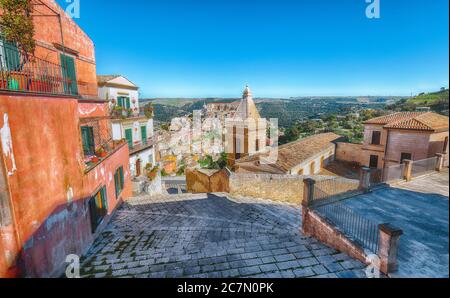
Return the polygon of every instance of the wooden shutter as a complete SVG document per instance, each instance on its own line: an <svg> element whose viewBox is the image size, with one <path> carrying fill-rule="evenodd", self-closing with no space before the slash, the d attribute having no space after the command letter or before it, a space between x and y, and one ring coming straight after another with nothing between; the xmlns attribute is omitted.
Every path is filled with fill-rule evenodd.
<svg viewBox="0 0 450 298"><path fill-rule="evenodd" d="M133 140L132 133L132 129L126 129L125 131L125 135L126 139L128 142L129 148L132 148L133 146Z"/></svg>
<svg viewBox="0 0 450 298"><path fill-rule="evenodd" d="M19 51L15 43L6 41L2 39L3 45L4 46L5 62L7 70L12 71L20 71L21 62L20 55Z"/></svg>
<svg viewBox="0 0 450 298"><path fill-rule="evenodd" d="M116 173L114 175L115 189L116 195L116 199L118 199L120 191L119 188L119 178L118 171L116 171Z"/></svg>
<svg viewBox="0 0 450 298"><path fill-rule="evenodd" d="M119 168L120 178L120 189L123 190L124 186L124 178L123 167L121 167Z"/></svg>
<svg viewBox="0 0 450 298"><path fill-rule="evenodd" d="M142 143L145 144L147 144L147 127L145 126L141 126L141 127Z"/></svg>
<svg viewBox="0 0 450 298"><path fill-rule="evenodd" d="M83 150L83 151L85 155L95 154L95 146L94 137L93 128L88 126L85 126L81 127L82 136Z"/></svg>
<svg viewBox="0 0 450 298"><path fill-rule="evenodd" d="M60 54L61 61L61 65L62 69L63 77L65 81L64 86L65 92L73 95L77 95L78 93L77 79L76 77L75 62L73 57L61 55Z"/></svg>
<svg viewBox="0 0 450 298"><path fill-rule="evenodd" d="M102 217L106 215L107 215L108 210L107 195L106 191L106 187L103 187L100 192L102 204L102 213L101 211Z"/></svg>

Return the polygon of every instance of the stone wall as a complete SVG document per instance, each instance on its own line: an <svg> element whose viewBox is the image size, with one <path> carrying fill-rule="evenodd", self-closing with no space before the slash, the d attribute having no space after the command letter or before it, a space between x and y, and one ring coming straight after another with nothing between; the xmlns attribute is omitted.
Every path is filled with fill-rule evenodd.
<svg viewBox="0 0 450 298"><path fill-rule="evenodd" d="M336 159L341 161L358 163L359 164L363 164L364 162L364 158L362 149L363 145L361 144L355 144L342 142L338 142L337 144L336 155Z"/></svg>
<svg viewBox="0 0 450 298"><path fill-rule="evenodd" d="M234 174L230 176L229 184L230 194L240 196L247 196L297 204L301 203L303 195L303 182L304 176L284 175L258 174Z"/></svg>

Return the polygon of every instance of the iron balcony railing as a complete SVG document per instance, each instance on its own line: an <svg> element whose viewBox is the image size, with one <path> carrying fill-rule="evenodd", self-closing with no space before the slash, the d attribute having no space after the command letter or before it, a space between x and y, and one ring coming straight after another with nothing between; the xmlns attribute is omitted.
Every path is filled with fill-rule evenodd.
<svg viewBox="0 0 450 298"><path fill-rule="evenodd" d="M156 138L155 137L151 137L144 140L137 142L133 142L135 143L128 142L130 153L133 153L141 151L153 146L154 145L155 145Z"/></svg>
<svg viewBox="0 0 450 298"><path fill-rule="evenodd" d="M333 204L328 204L317 208L318 212L335 226L348 237L360 245L364 248L368 249L374 253L378 253L379 237L379 230L378 225L355 212L341 203L337 203Z"/></svg>
<svg viewBox="0 0 450 298"><path fill-rule="evenodd" d="M20 92L49 94L54 95L68 95L73 96L78 95L78 88L76 80L71 79L71 77L65 66L36 57L28 55L24 55L23 52L18 49L14 43L8 42L0 35L0 90Z"/></svg>
<svg viewBox="0 0 450 298"><path fill-rule="evenodd" d="M316 181L315 188L314 186L313 201L314 205L326 204L329 200L339 196L340 197L344 197L351 196L359 192L359 181L340 177L332 177L334 178L321 180Z"/></svg>

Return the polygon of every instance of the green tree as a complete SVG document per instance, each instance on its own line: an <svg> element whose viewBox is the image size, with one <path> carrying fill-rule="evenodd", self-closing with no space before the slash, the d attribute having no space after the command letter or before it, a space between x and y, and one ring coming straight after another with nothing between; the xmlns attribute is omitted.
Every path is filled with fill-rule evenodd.
<svg viewBox="0 0 450 298"><path fill-rule="evenodd" d="M19 49L23 52L24 58L28 60L35 50L36 44L34 38L34 25L31 14L33 8L31 0L0 0L0 9L4 11L0 19L0 25L2 34L7 41L16 43Z"/></svg>

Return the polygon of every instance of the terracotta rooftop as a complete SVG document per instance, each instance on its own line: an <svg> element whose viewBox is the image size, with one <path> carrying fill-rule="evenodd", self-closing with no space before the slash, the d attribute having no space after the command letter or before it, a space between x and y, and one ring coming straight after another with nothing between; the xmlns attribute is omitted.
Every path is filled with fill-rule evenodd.
<svg viewBox="0 0 450 298"><path fill-rule="evenodd" d="M100 83L105 83L114 79L120 77L120 75L97 75L97 82Z"/></svg>
<svg viewBox="0 0 450 298"><path fill-rule="evenodd" d="M333 133L323 133L308 137L283 145L278 148L278 159L275 166L282 169L287 172L296 166L311 158L330 147L333 143L343 137ZM236 161L237 164L242 163L257 161L264 157L267 154L257 154L243 158Z"/></svg>
<svg viewBox="0 0 450 298"><path fill-rule="evenodd" d="M371 119L365 122L364 124L375 124L384 125L385 128L406 129L412 130L431 131L443 131L448 130L449 126L449 117L441 115L431 112L399 112L392 114L388 115Z"/></svg>

